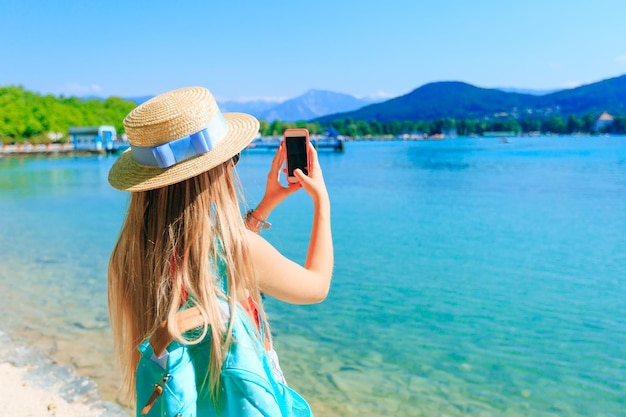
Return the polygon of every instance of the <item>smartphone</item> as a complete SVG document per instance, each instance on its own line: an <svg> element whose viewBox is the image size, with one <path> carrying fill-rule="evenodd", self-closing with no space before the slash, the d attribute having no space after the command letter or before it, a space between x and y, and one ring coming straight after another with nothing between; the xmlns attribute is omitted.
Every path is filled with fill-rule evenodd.
<svg viewBox="0 0 626 417"><path fill-rule="evenodd" d="M307 129L286 129L284 133L287 173L287 181L290 183L297 183L298 181L294 174L294 170L299 168L307 176L309 172L309 154L308 149L309 137L309 133Z"/></svg>

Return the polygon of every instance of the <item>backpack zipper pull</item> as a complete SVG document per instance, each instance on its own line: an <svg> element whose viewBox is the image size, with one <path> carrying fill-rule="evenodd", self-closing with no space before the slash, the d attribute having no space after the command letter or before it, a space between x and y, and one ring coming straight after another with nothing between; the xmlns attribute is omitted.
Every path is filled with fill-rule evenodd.
<svg viewBox="0 0 626 417"><path fill-rule="evenodd" d="M156 401L162 394L164 389L163 387L171 375L167 373L163 378L160 384L154 384L154 390L148 401L141 411L141 415L147 415Z"/></svg>

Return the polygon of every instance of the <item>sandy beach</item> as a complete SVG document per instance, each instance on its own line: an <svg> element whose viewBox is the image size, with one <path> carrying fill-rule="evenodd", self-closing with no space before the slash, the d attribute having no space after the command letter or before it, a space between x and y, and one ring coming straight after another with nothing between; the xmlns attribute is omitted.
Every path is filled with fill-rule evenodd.
<svg viewBox="0 0 626 417"><path fill-rule="evenodd" d="M51 416L77 417L82 416L101 416L103 411L95 409L86 404L78 402L68 402L58 392L38 386L27 378L28 368L19 368L7 363L1 363L0 368L0 379L1 383L0 396L3 412L6 417Z"/></svg>
<svg viewBox="0 0 626 417"><path fill-rule="evenodd" d="M2 410L1 415L5 417L42 417L46 416L69 417L128 417L127 413L118 405L102 400L94 383L87 378L78 375L68 368L54 364L51 360L40 355L33 349L15 344L6 334L0 331L0 342L4 346L0 358L0 402Z"/></svg>

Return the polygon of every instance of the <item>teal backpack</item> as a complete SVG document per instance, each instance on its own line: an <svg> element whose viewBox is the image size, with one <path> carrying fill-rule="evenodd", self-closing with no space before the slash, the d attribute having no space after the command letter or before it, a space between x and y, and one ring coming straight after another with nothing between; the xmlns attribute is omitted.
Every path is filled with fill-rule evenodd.
<svg viewBox="0 0 626 417"><path fill-rule="evenodd" d="M160 417L202 417L217 416L226 417L279 416L308 417L313 415L310 406L299 394L277 379L272 372L272 367L263 344L255 334L255 328L248 314L239 305L233 316L233 339L223 364L221 376L222 384L219 410L214 407L207 390L197 389L203 385L208 367L210 352L209 336L199 344L187 345L176 341L148 339L143 342L139 348L141 355L136 372L137 416ZM179 312L178 321L191 319L194 314L199 314L199 309L193 308ZM219 301L224 318L228 320L228 304L224 301ZM158 348L159 344L167 343L163 350ZM164 350L159 356L155 351Z"/></svg>

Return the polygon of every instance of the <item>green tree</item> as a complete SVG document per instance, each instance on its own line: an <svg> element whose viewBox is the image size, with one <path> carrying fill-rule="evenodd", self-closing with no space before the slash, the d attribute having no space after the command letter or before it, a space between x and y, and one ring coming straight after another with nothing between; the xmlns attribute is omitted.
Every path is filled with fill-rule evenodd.
<svg viewBox="0 0 626 417"><path fill-rule="evenodd" d="M351 120L352 119L347 119L345 128L346 130L346 135L354 138L359 136L358 128L357 123Z"/></svg>
<svg viewBox="0 0 626 417"><path fill-rule="evenodd" d="M596 116L592 114L585 114L582 118L582 131L587 132L592 132L594 128L594 126L597 116Z"/></svg>
<svg viewBox="0 0 626 417"><path fill-rule="evenodd" d="M536 132L541 131L542 127L542 124L540 120L534 119L522 119L519 123L521 127L523 132Z"/></svg>
<svg viewBox="0 0 626 417"><path fill-rule="evenodd" d="M514 132L516 133L521 131L522 129L518 122L515 120L499 120L492 122L488 130L496 132Z"/></svg>
<svg viewBox="0 0 626 417"><path fill-rule="evenodd" d="M356 122L356 128L358 136L362 137L371 135L371 128L369 123L361 120Z"/></svg>
<svg viewBox="0 0 626 417"><path fill-rule="evenodd" d="M610 132L616 134L625 134L626 132L626 116L616 116L611 126L610 127Z"/></svg>
<svg viewBox="0 0 626 417"><path fill-rule="evenodd" d="M415 126L416 131L428 135L432 134L433 130L431 123L426 121L420 121L416 123L416 128Z"/></svg>
<svg viewBox="0 0 626 417"><path fill-rule="evenodd" d="M374 120L370 122L369 121L370 127L370 129L372 133L372 135L382 135L383 129L382 125L379 121L375 120Z"/></svg>
<svg viewBox="0 0 626 417"><path fill-rule="evenodd" d="M259 120L260 126L259 130L262 136L268 136L269 134L269 124L264 120Z"/></svg>
<svg viewBox="0 0 626 417"><path fill-rule="evenodd" d="M545 133L551 133L560 134L566 132L566 124L560 116L557 116L546 119L543 123L542 126L542 131Z"/></svg>
<svg viewBox="0 0 626 417"><path fill-rule="evenodd" d="M568 118L566 128L566 132L570 134L573 133L582 132L584 124L583 120L579 119L574 115L570 115Z"/></svg>
<svg viewBox="0 0 626 417"><path fill-rule="evenodd" d="M275 120L270 123L268 131L268 134L272 136L282 136L283 132L284 132L285 128L283 123L277 120Z"/></svg>

